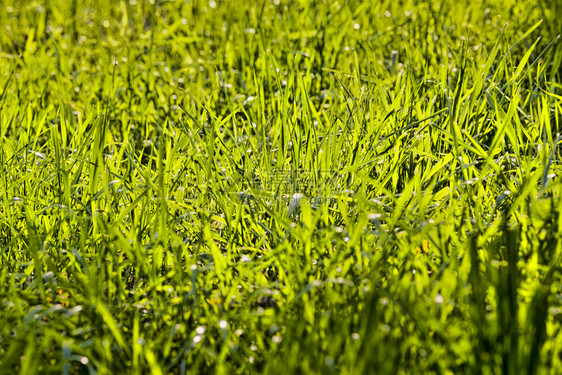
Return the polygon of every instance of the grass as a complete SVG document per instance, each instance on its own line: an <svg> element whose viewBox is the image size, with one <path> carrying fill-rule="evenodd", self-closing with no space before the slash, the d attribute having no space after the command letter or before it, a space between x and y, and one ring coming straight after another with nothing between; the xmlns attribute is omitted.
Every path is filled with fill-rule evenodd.
<svg viewBox="0 0 562 375"><path fill-rule="evenodd" d="M559 2L542 0L417 2L229 1L66 1L4 1L0 6L0 141L0 373L154 373L353 373L510 373L554 373L562 371L562 227L560 190L562 97Z"/></svg>

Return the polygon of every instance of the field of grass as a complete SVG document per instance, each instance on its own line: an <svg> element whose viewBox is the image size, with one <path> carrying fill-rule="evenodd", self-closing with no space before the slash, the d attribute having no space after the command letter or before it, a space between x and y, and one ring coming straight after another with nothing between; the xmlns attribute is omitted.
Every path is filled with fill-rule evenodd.
<svg viewBox="0 0 562 375"><path fill-rule="evenodd" d="M556 0L331 1L69 0L19 1L0 1L0 374L169 374L200 373L343 374L499 374L562 373L562 149L561 2Z"/></svg>

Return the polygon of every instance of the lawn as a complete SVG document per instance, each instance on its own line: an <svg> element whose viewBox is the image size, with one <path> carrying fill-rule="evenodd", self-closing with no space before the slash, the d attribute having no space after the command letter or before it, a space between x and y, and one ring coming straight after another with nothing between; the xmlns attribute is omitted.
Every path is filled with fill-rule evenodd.
<svg viewBox="0 0 562 375"><path fill-rule="evenodd" d="M123 0L1 0L0 4L0 374L251 374L500 374L562 373L562 149L562 44L560 40L562 5L558 0L329 1Z"/></svg>

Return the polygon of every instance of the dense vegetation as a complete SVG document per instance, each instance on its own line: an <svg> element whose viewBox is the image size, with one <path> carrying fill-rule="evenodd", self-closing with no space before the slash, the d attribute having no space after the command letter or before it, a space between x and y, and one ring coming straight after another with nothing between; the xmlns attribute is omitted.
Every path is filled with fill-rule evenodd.
<svg viewBox="0 0 562 375"><path fill-rule="evenodd" d="M562 371L562 203L560 196L562 107L560 2L540 0L472 1L256 1L73 0L19 1L0 1L0 373L139 373L455 373L553 373Z"/></svg>

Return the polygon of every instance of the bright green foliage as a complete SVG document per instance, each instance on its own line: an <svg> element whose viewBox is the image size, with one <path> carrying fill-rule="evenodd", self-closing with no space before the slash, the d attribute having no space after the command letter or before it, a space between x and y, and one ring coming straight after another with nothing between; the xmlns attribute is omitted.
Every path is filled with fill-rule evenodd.
<svg viewBox="0 0 562 375"><path fill-rule="evenodd" d="M233 373L386 373L517 374L562 372L562 202L560 198L562 107L560 2L543 0L493 1L305 1L15 0L0 3L0 374L93 373L105 374Z"/></svg>

